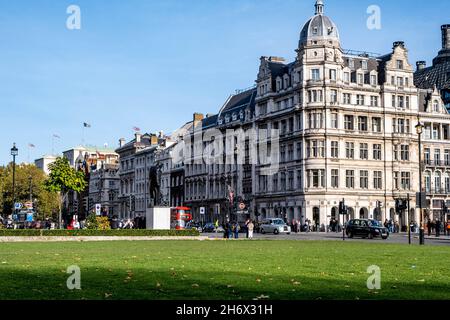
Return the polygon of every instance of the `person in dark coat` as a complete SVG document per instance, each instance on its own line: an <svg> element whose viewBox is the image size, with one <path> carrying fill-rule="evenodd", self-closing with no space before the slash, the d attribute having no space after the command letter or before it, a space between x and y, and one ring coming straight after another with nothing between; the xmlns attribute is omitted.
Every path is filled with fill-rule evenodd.
<svg viewBox="0 0 450 320"><path fill-rule="evenodd" d="M435 223L436 237L440 237L441 225L440 221L438 220L437 219Z"/></svg>

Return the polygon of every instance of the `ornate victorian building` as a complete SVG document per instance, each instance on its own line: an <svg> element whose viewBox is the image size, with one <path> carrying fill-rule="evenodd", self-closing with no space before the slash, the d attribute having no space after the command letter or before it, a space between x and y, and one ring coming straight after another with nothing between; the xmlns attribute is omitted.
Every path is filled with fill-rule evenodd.
<svg viewBox="0 0 450 320"><path fill-rule="evenodd" d="M255 88L232 96L217 115L206 118L192 130L190 138L194 147L201 141L204 151L214 140L210 136L202 140L194 139L206 129L214 128L223 134L228 129L256 132L258 144L276 134L277 146L269 144L268 154L276 150L280 153L271 160L277 163L278 171L266 170L274 163L248 161L250 140L237 142L237 135L223 137L224 154L206 154L212 159L241 156L246 160L241 163L217 162L207 163L193 151L186 160L186 201L200 220L198 208L205 206L209 221L219 214L236 212L235 202L238 198L246 204L250 214L265 217L283 217L287 219L311 220L314 224L326 226L332 218L338 218L338 203L343 199L349 208L349 217L398 220L401 225L406 225L408 219L419 221L419 210L416 210L415 195L419 188L419 153L418 135L415 128L419 121L425 125L425 151L423 159L430 162L432 150L440 150L438 161L431 164L442 165L450 155L449 116L438 90L429 91L415 86L415 71L408 58L408 50L403 41L394 42L391 52L381 57L342 49L338 27L324 12L323 0L315 3L315 15L307 21L300 33L296 59L289 63L278 57L262 57ZM439 178L426 169L424 179L426 188L439 190L439 201L446 200L450 185L450 178L446 170L441 168ZM411 200L410 212L399 215L395 212L395 199L405 199L409 196ZM430 207L434 206L435 197L429 193Z"/></svg>

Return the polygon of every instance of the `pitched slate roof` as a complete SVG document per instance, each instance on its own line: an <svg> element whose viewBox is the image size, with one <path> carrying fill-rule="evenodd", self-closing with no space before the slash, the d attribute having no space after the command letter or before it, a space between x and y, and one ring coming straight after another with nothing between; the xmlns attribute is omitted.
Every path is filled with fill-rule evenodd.
<svg viewBox="0 0 450 320"><path fill-rule="evenodd" d="M417 71L414 76L414 84L418 87L424 89L433 89L435 85L438 90L450 89L450 60L442 63Z"/></svg>

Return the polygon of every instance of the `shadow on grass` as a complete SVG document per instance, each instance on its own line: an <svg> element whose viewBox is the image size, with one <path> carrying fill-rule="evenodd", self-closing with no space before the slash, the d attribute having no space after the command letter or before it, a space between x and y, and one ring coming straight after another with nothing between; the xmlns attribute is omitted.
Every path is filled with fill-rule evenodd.
<svg viewBox="0 0 450 320"><path fill-rule="evenodd" d="M120 269L90 268L81 271L81 290L72 291L67 289L66 282L69 275L63 270L45 270L41 272L17 270L0 268L0 299L47 300L61 299L66 300L166 300L241 300L265 299L284 300L352 300L356 299L367 300L444 299L450 299L450 283L401 281L383 281L381 290L369 291L366 286L367 278L361 275L344 279L333 277L298 276L294 277L277 275L269 276L254 275L242 272L217 273L213 272L192 272L188 270L165 272L148 270L144 268L129 270L125 268Z"/></svg>

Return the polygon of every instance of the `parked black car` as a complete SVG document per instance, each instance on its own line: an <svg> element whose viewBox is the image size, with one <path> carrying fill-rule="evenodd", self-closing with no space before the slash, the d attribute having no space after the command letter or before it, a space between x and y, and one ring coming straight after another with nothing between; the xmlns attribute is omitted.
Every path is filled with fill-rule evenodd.
<svg viewBox="0 0 450 320"><path fill-rule="evenodd" d="M381 237L384 241L389 237L389 233L388 229L384 227L381 223L375 220L361 219L353 219L348 222L346 229L346 233L349 238L352 238L356 236L367 238L371 239L375 237Z"/></svg>

